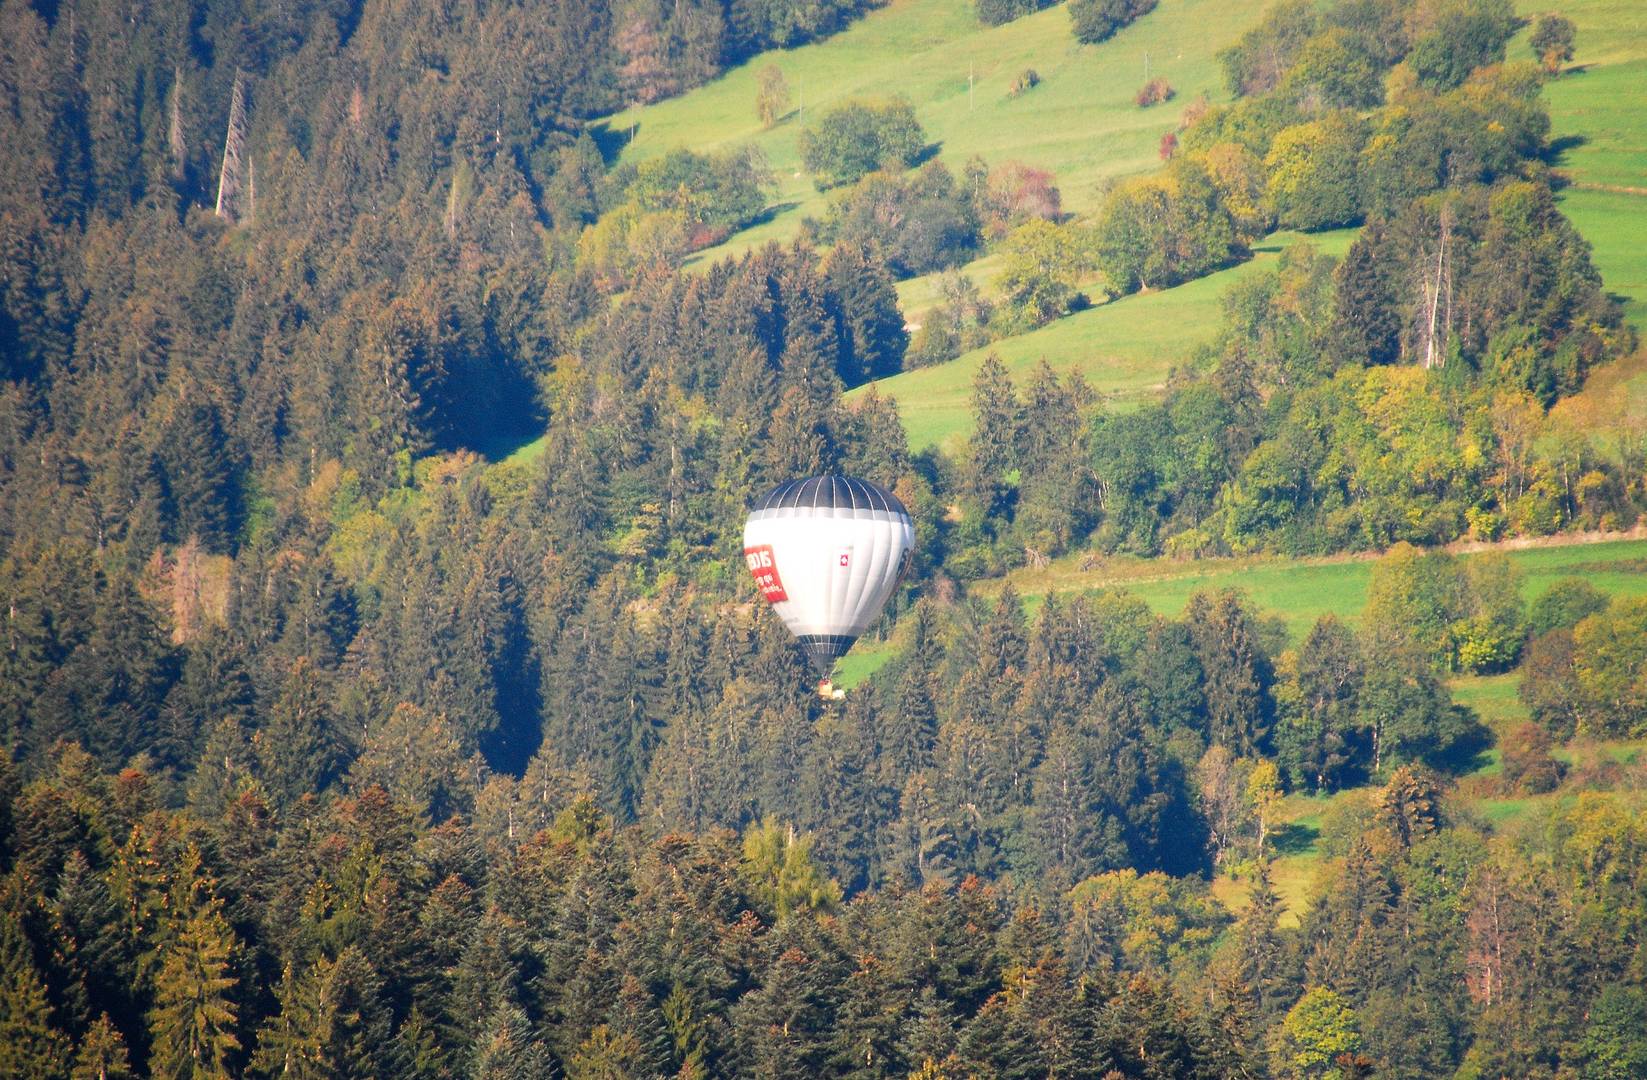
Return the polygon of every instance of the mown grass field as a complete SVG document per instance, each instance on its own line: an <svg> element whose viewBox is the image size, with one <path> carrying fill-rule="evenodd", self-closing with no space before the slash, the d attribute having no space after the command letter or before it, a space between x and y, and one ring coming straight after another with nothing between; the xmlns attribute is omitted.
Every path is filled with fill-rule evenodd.
<svg viewBox="0 0 1647 1080"><path fill-rule="evenodd" d="M778 177L779 189L770 219L697 256L703 261L795 235L804 217L821 215L828 199L801 169L797 135L825 109L850 98L898 94L909 98L940 159L957 168L975 153L992 164L1014 159L1055 172L1068 211L1082 214L1097 204L1103 179L1154 168L1160 136L1176 124L1182 103L1203 92L1224 97L1214 56L1261 16L1262 2L1221 3L1216 0L1172 0L1101 46L1078 46L1062 4L995 28L980 27L967 0L895 0L832 38L808 46L762 54L711 83L677 98L617 114L606 120L607 130L626 140L620 160L637 161L683 145L700 151L748 142L763 149ZM770 63L782 69L791 89L792 115L765 131L754 113L756 73ZM1152 109L1138 109L1131 100L1144 79L1147 53L1150 76L1166 77L1178 92L1178 100ZM1039 86L1014 98L1007 93L1012 80L1031 67L1041 76Z"/></svg>

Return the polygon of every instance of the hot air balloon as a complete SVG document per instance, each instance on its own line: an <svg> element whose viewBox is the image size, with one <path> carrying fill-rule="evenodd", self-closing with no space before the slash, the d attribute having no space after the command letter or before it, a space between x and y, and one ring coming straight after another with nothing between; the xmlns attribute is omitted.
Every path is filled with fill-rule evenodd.
<svg viewBox="0 0 1647 1080"><path fill-rule="evenodd" d="M820 678L820 694L830 695L829 675L835 663L878 616L910 562L914 547L913 519L895 495L874 483L837 475L826 475L784 482L756 502L745 524L743 546L745 560L763 595L800 643Z"/></svg>

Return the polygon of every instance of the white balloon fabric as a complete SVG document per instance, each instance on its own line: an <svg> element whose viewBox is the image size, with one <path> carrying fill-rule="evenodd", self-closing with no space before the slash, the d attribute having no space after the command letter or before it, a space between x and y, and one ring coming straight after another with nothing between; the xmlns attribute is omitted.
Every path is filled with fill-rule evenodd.
<svg viewBox="0 0 1647 1080"><path fill-rule="evenodd" d="M908 512L894 494L872 483L839 475L827 475L782 483L756 503L746 522L743 543L745 560L761 592L801 644L821 677L827 677L834 663L875 620L907 568L914 549L914 527Z"/></svg>

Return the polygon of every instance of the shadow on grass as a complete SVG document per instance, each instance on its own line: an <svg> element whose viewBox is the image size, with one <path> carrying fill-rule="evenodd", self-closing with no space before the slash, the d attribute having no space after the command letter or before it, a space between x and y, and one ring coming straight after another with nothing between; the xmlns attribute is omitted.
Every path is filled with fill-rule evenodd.
<svg viewBox="0 0 1647 1080"><path fill-rule="evenodd" d="M799 201L791 200L770 205L753 217L739 226L738 232L769 223L780 215L793 209L800 205Z"/></svg>
<svg viewBox="0 0 1647 1080"><path fill-rule="evenodd" d="M1474 710L1464 706L1453 705L1451 721L1454 736L1447 745L1424 756L1425 763L1438 770L1454 776L1463 776L1487 767L1492 762L1488 752L1493 745L1494 737L1491 729L1482 722Z"/></svg>
<svg viewBox="0 0 1647 1080"><path fill-rule="evenodd" d="M1584 135L1570 134L1551 139L1543 156L1546 163L1554 167L1560 167L1566 163L1565 159L1569 152L1587 144L1590 140ZM1569 181L1562 177L1551 177L1552 187L1560 188L1566 186Z"/></svg>
<svg viewBox="0 0 1647 1080"><path fill-rule="evenodd" d="M1320 830L1314 826L1298 823L1287 823L1277 827L1271 834L1270 840L1274 852L1281 856L1301 855L1309 851L1320 836Z"/></svg>
<svg viewBox="0 0 1647 1080"><path fill-rule="evenodd" d="M587 129L602 157L604 163L608 168L613 165L624 148L638 131L638 124L628 125L614 130L608 120L589 125Z"/></svg>

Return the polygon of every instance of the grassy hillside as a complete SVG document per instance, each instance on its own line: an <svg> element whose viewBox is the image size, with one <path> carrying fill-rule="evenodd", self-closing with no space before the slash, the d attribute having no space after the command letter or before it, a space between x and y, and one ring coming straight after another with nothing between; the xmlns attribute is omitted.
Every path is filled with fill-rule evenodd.
<svg viewBox="0 0 1647 1080"><path fill-rule="evenodd" d="M1577 24L1575 67L1545 88L1554 133L1562 148L1558 165L1572 183L1561 193L1562 208L1593 247L1593 258L1610 292L1623 302L1626 318L1647 337L1647 36L1641 29L1642 7L1638 0L1568 0L1558 5L1518 0L1518 8L1526 17L1545 10L1559 10ZM1647 413L1647 351L1596 373L1583 396L1564 405L1581 424ZM1512 56L1527 56L1526 32L1511 43Z"/></svg>
<svg viewBox="0 0 1647 1080"><path fill-rule="evenodd" d="M690 94L611 116L606 129L625 140L620 160L639 161L681 145L700 150L751 141L766 153L780 181L776 210L766 221L697 256L702 261L794 235L804 217L821 215L827 200L801 170L797 141L803 125L829 106L853 97L900 94L910 99L941 160L956 168L976 153L992 163L1015 159L1055 172L1068 211L1083 213L1095 206L1103 179L1154 168L1160 136L1176 124L1181 103L1203 92L1224 97L1214 55L1258 19L1264 5L1260 1L1171 0L1102 46L1077 46L1062 4L996 28L980 27L967 0L894 0L840 34L818 44L764 54ZM792 114L772 129L762 130L754 109L756 72L776 63L791 86ZM1148 110L1138 109L1131 99L1145 79L1146 52L1150 75L1165 77L1178 91L1180 101ZM1019 97L1008 97L1008 85L1028 67L1040 74L1040 85Z"/></svg>
<svg viewBox="0 0 1647 1080"><path fill-rule="evenodd" d="M1186 360L1214 333L1220 318L1220 297L1232 282L1261 268L1270 267L1287 246L1304 239L1331 255L1342 255L1354 237L1354 229L1311 235L1277 232L1258 245L1251 261L1171 289L1127 296L1059 320L1030 333L998 341L948 363L903 373L875 384L881 394L897 399L913 449L936 444L952 449L965 438L971 427L970 396L974 374L985 356L994 352L1020 383L1043 359L1058 373L1077 370L1099 391L1121 405L1154 395L1161 388L1172 365Z"/></svg>
<svg viewBox="0 0 1647 1080"><path fill-rule="evenodd" d="M801 169L796 141L803 122L798 111L771 130L761 130L753 109L755 73L771 62L779 65L808 114L849 97L894 92L909 96L943 159L957 165L975 153L993 162L1016 158L1054 170L1071 212L1092 210L1104 179L1155 168L1158 137L1177 120L1177 105L1143 111L1131 104L1148 53L1151 73L1168 77L1185 101L1201 91L1222 98L1215 53L1260 16L1263 0L1221 6L1200 0L1171 0L1114 39L1094 48L1076 46L1062 5L993 29L978 26L968 4L947 0L897 0L835 38L803 48L766 54L683 97L614 116L608 128L629 138L622 159L639 160L682 144L701 150L751 140L766 151L781 182L775 211L766 221L697 256L701 261L794 235L803 217L821 213L827 201ZM1647 39L1637 32L1638 10L1632 0L1572 0L1559 6L1578 26L1576 66L1546 88L1562 168L1573 182L1563 195L1564 209L1595 248L1595 261L1637 328L1647 327L1647 88ZM1188 357L1216 326L1219 294L1232 279L1264 264L1290 237L1278 234L1252 263L1174 289L1095 308L934 368L907 373L881 383L881 391L898 399L913 446L953 444L966 434L970 381L985 352L995 351L1016 375L1044 359L1058 371L1079 369L1097 388L1122 404L1146 397L1162 384L1171 365ZM1647 363L1608 377L1605 403L1647 402ZM934 301L934 277L903 282L899 290L905 312L915 319ZM1015 99L1005 93L1010 79L1031 66L1043 77L1039 87ZM1000 267L988 256L966 269L987 293ZM1342 252L1352 234L1341 232L1314 238L1326 251ZM1511 59L1527 57L1526 32L1511 43ZM1525 0L1524 15L1548 8Z"/></svg>
<svg viewBox="0 0 1647 1080"><path fill-rule="evenodd" d="M1647 329L1647 37L1641 29L1642 6L1635 0L1570 0L1556 5L1524 0L1517 4L1524 15L1557 9L1577 25L1575 67L1545 88L1554 134L1563 147L1558 164L1573 182L1563 195L1563 208L1594 247L1595 260L1612 292L1626 299L1626 312L1638 329ZM1513 58L1528 55L1525 33L1510 44Z"/></svg>

